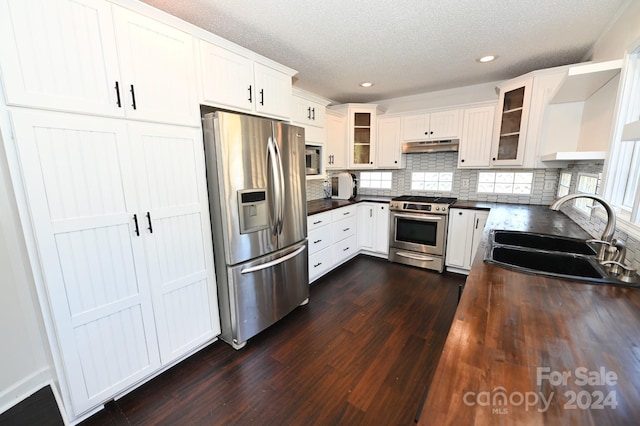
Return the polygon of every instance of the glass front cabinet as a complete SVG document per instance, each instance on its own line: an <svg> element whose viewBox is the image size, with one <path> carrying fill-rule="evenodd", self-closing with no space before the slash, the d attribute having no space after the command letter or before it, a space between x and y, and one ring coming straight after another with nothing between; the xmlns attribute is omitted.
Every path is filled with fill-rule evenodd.
<svg viewBox="0 0 640 426"><path fill-rule="evenodd" d="M492 146L492 167L522 165L523 163L525 139L526 135L533 78L528 78L510 82L500 88L499 109L496 121L496 129Z"/></svg>
<svg viewBox="0 0 640 426"><path fill-rule="evenodd" d="M374 168L376 161L376 142L377 104L359 104L351 103L329 107L332 109L341 112L346 117L346 141L348 148L348 169Z"/></svg>

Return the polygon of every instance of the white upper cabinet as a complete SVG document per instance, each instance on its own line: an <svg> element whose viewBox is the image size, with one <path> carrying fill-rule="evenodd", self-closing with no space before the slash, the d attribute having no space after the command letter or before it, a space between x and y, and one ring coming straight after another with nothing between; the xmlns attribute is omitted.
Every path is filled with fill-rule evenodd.
<svg viewBox="0 0 640 426"><path fill-rule="evenodd" d="M256 62L254 65L255 87L255 106L256 112L289 119L290 115L290 101L292 80L290 76L274 69Z"/></svg>
<svg viewBox="0 0 640 426"><path fill-rule="evenodd" d="M465 109L463 113L463 124L462 133L459 146L458 165L459 168L488 168L491 164L491 150L495 111L495 107L492 105Z"/></svg>
<svg viewBox="0 0 640 426"><path fill-rule="evenodd" d="M338 113L334 112L329 112L326 116L326 142L324 156L326 169L347 169L347 151L346 128L345 117Z"/></svg>
<svg viewBox="0 0 640 426"><path fill-rule="evenodd" d="M201 40L199 43L201 59L202 99L204 103L219 105L249 112L253 111L254 92L253 81L253 61L247 58L215 45Z"/></svg>
<svg viewBox="0 0 640 426"><path fill-rule="evenodd" d="M194 42L191 35L136 13L114 6L114 18L121 72L120 87L121 102L128 118L187 125L199 125L200 120L195 69Z"/></svg>
<svg viewBox="0 0 640 426"><path fill-rule="evenodd" d="M377 162L376 167L380 169L398 169L402 167L401 160L402 153L401 128L401 117L388 117L386 118L379 118L377 124Z"/></svg>
<svg viewBox="0 0 640 426"><path fill-rule="evenodd" d="M453 110L422 114L411 115L402 117L402 141L419 141L432 140L455 139L459 138L460 134L460 125L461 111L457 109Z"/></svg>
<svg viewBox="0 0 640 426"><path fill-rule="evenodd" d="M529 77L513 80L499 87L500 93L492 149L492 166L496 167L505 166L520 166L524 163L525 146L532 88L533 84L533 77Z"/></svg>
<svg viewBox="0 0 640 426"><path fill-rule="evenodd" d="M201 96L202 103L219 106L241 111L288 119L290 115L291 91L291 75L282 72L256 62L243 56L200 39L201 68L200 73L202 91Z"/></svg>
<svg viewBox="0 0 640 426"><path fill-rule="evenodd" d="M118 97L116 84L120 79L110 3L100 0L2 0L0 4L0 61L7 104L115 116L124 116L124 110L118 107Z"/></svg>
<svg viewBox="0 0 640 426"><path fill-rule="evenodd" d="M305 127L305 139L307 143L324 144L326 140L326 133L325 128L326 118L326 106L331 102L307 92L302 91L298 89L294 89L291 98L291 120L293 124Z"/></svg>
<svg viewBox="0 0 640 426"><path fill-rule="evenodd" d="M375 168L376 154L377 118L377 104L352 103L333 106L330 108L342 114L346 117L346 134L348 162L347 166L351 169Z"/></svg>
<svg viewBox="0 0 640 426"><path fill-rule="evenodd" d="M199 125L199 111L195 78L195 61L192 36L171 27L104 1L94 0L3 0L0 4L1 33L3 41L0 53L4 83L8 104L65 111L121 117L159 122L190 125Z"/></svg>

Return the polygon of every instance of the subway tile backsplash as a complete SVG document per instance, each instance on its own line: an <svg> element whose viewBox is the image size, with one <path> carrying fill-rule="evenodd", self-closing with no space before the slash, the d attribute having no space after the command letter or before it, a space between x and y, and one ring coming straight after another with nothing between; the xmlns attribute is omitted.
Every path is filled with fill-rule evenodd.
<svg viewBox="0 0 640 426"><path fill-rule="evenodd" d="M411 194L418 195L455 197L460 199L479 201L549 205L555 199L559 173L558 169L509 169L504 171L529 171L534 174L532 191L531 195L513 194L490 194L477 192L478 176L478 171L488 171L484 169L457 169L458 152L442 152L438 153L405 154L406 169L392 170L393 176L392 189L384 189L358 188L358 193L364 195L387 196L394 196ZM411 191L411 172L453 172L453 185L451 192ZM324 198L323 181L307 181L307 200ZM352 172L359 177L359 171ZM491 169L493 173L501 170Z"/></svg>

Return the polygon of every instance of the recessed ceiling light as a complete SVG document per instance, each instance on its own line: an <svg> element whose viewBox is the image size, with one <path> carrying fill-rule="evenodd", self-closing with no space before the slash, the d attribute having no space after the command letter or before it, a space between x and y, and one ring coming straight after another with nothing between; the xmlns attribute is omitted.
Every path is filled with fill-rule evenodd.
<svg viewBox="0 0 640 426"><path fill-rule="evenodd" d="M485 63L493 61L499 57L496 55L487 55L477 59L478 62Z"/></svg>
<svg viewBox="0 0 640 426"><path fill-rule="evenodd" d="M364 88L372 87L375 84L371 82L362 82L358 84L360 85L360 86Z"/></svg>

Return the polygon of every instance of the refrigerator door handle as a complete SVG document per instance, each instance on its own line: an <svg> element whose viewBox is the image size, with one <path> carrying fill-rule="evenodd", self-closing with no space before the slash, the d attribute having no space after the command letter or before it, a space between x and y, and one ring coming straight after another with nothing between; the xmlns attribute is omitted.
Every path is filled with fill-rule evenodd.
<svg viewBox="0 0 640 426"><path fill-rule="evenodd" d="M285 198L284 194L285 190L284 173L282 163L282 158L280 149L278 144L277 139L273 138L275 149L277 155L278 163L278 173L279 173L277 186L279 186L278 196L279 214L277 222L278 234L282 234L283 227L285 204Z"/></svg>
<svg viewBox="0 0 640 426"><path fill-rule="evenodd" d="M281 206L279 201L281 197L280 190L281 188L279 184L280 180L278 164L278 155L273 138L269 137L267 145L267 156L271 166L271 171L273 179L274 188L271 189L274 197L272 215L273 219L272 234L274 235L278 234L278 231L280 219L280 212Z"/></svg>
<svg viewBox="0 0 640 426"><path fill-rule="evenodd" d="M242 274L246 274L251 273L270 268L277 265L282 263L298 255L306 250L306 246L303 246L286 255L274 260L258 265L242 269L240 272Z"/></svg>

